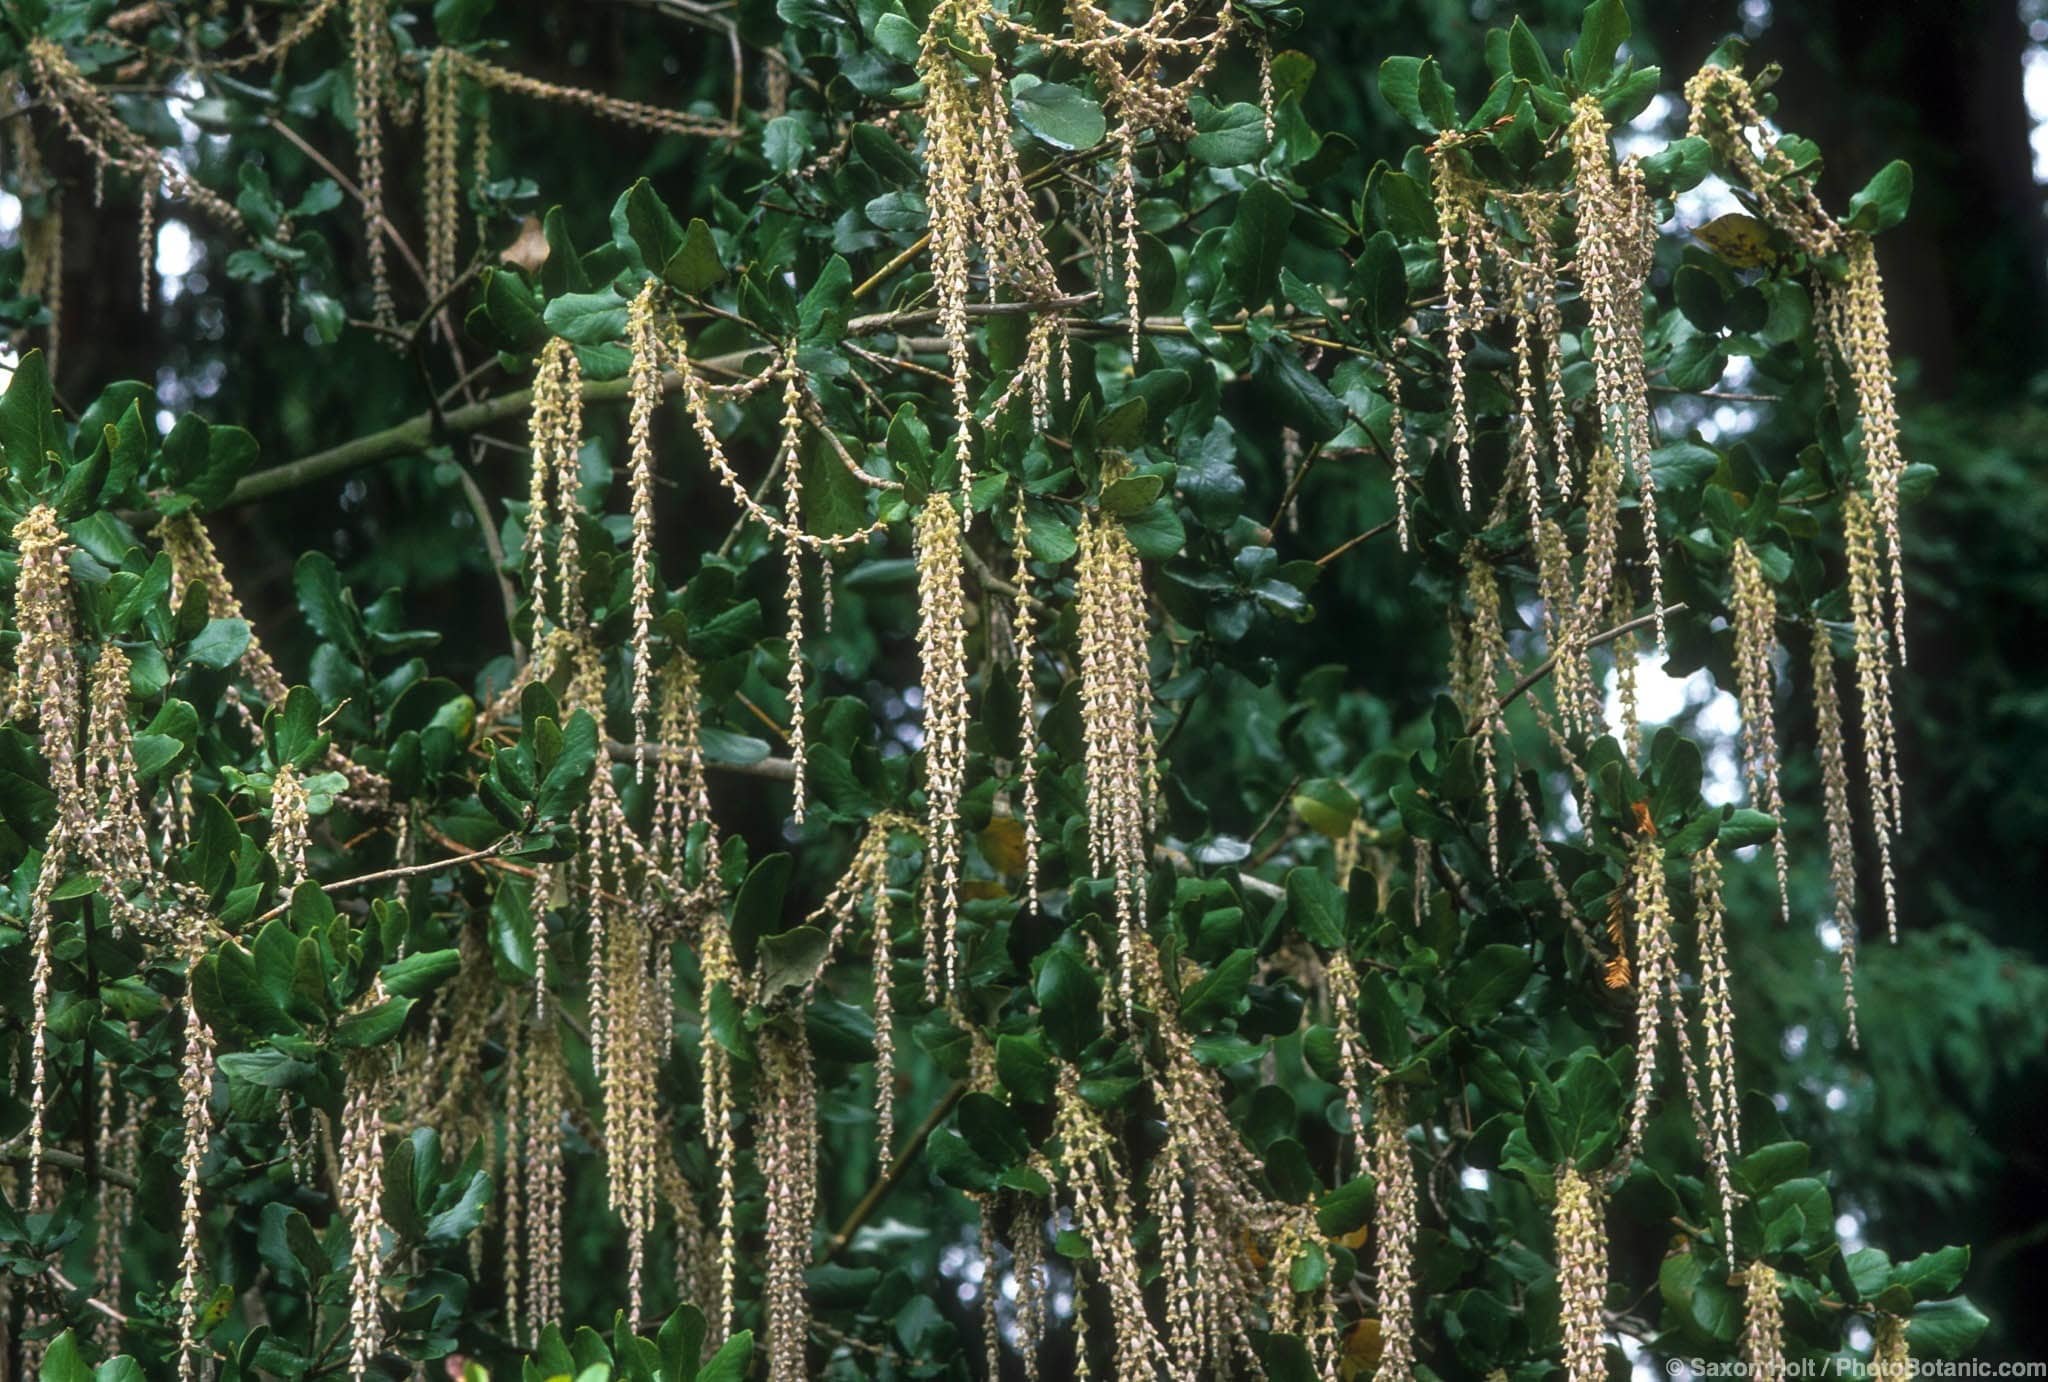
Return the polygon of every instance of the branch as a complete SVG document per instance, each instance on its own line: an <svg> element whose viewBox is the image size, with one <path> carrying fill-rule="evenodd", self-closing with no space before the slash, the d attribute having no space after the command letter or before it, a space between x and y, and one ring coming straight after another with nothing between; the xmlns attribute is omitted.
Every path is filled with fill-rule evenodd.
<svg viewBox="0 0 2048 1382"><path fill-rule="evenodd" d="M48 1165L79 1171L106 1183L131 1190L140 1188L136 1178L103 1165L88 1169L81 1155L46 1145L42 1153L42 1159ZM27 1148L16 1148L0 1153L0 1159L12 1164L24 1164L31 1158Z"/></svg>
<svg viewBox="0 0 2048 1382"><path fill-rule="evenodd" d="M927 1140L939 1124L969 1089L965 1080L955 1082L914 1131L881 1177L872 1185L824 1247L818 1259L821 1264L836 1256L844 1248L890 1190L895 1186L918 1156Z"/></svg>
<svg viewBox="0 0 2048 1382"><path fill-rule="evenodd" d="M1468 727L1468 734L1476 735L1484 728L1487 720L1498 716L1555 668L1563 650L1553 651L1541 664L1525 676L1488 712L1474 718ZM1688 607L1681 600L1650 614L1641 616L1592 636L1581 646L1586 649L1600 646L1654 623L1665 616L1682 611Z"/></svg>
<svg viewBox="0 0 2048 1382"><path fill-rule="evenodd" d="M512 836L507 835L488 847L460 855L432 860L417 864L395 867L319 885L321 892L331 894L359 886L422 875L491 858L508 843ZM291 904L288 899L254 919L253 926L258 926L287 912Z"/></svg>
<svg viewBox="0 0 2048 1382"><path fill-rule="evenodd" d="M1319 567L1326 566L1368 540L1395 527L1397 520L1389 519L1347 540L1327 553L1315 559L1315 565Z"/></svg>
<svg viewBox="0 0 2048 1382"><path fill-rule="evenodd" d="M385 460L423 451L439 436L462 436L528 412L533 397L530 388L503 394L445 412L438 420L430 412L320 452L248 475L236 484L222 507L265 499L306 484ZM969 304L969 316L999 316L1034 313L1081 305L1096 300L1095 293L1038 302ZM854 318L848 329L850 335L870 335L893 331L898 327L937 320L935 310L887 313ZM631 378L584 382L579 395L587 403L624 400L630 394ZM736 366L761 353L761 346L693 362L701 370ZM680 376L667 372L663 377L664 392L680 388Z"/></svg>
<svg viewBox="0 0 2048 1382"><path fill-rule="evenodd" d="M795 765L791 759L771 756L748 763L704 759L705 768L742 776L750 776L779 781L795 781ZM613 762L634 762L639 745L607 739L606 752ZM644 746L649 757L663 761L682 761L686 756L683 751L670 745L648 742Z"/></svg>

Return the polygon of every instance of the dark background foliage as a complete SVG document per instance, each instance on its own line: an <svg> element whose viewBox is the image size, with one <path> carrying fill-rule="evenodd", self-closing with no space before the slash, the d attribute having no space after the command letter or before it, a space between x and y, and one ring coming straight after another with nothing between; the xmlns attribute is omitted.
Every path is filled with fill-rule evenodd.
<svg viewBox="0 0 2048 1382"><path fill-rule="evenodd" d="M1784 1120L1837 1175L1838 1208L1899 1260L1952 1241L1976 1245L1968 1287L1993 1320L1982 1350L1993 1357L2048 1357L2048 1319L2033 1301L2048 1266L2048 1157L2039 1138L2048 1085L2048 846L2048 372L2048 244L2021 80L2032 15L2012 0L1650 2L1633 7L1639 56L1663 64L1672 97L1664 133L1679 133L1675 86L1728 31L1750 33L1752 64L1783 63L1781 123L1817 139L1830 160L1822 195L1835 207L1890 158L1907 158L1917 174L1912 218L1882 240L1909 458L1937 465L1940 479L1907 518L1915 642L1901 697L1908 829L1900 862L1903 945L1868 945L1862 972L1864 1051L1848 1052L1835 1017L1836 977L1809 924L1824 912L1824 858L1805 850L1794 879L1796 925L1778 930L1762 870L1738 870L1735 947L1746 1084L1780 1090ZM311 452L409 416L453 380L444 354L421 371L358 331L323 349L245 347L277 329L277 294L228 275L225 244L202 236L177 292L146 313L137 304L133 221L73 200L65 272L66 330L58 392L79 402L110 378L152 379L166 403L251 427L268 463ZM358 590L403 587L409 623L444 631L443 666L477 672L505 649L496 586L446 457L391 462L226 512L212 521L250 612L288 668L302 667L312 636L295 637L291 567L300 550L324 549ZM1579 4L1322 0L1293 42L1319 62L1311 118L1390 159L1411 141L1374 90L1381 57L1433 52L1462 91L1483 90L1483 32L1519 11L1555 53L1572 40ZM676 26L646 5L500 5L490 20L540 76L681 105L697 95L722 100L723 68L698 59L717 36ZM563 204L583 241L604 237L603 210L634 177L649 176L681 217L692 215L705 147L592 124L566 128L555 110L501 101L493 111L499 167L534 181L538 205ZM1350 666L1388 724L1410 721L1441 687L1444 636L1432 606L1405 599L1407 565L1384 544L1349 561L1335 575L1366 627L1315 625L1271 650L1282 686L1325 662ZM1265 752L1271 720L1197 713L1184 732L1217 744L1211 805L1248 833L1287 779ZM701 473L665 491L659 520L671 582L728 523ZM291 143L255 128L233 146L289 188L319 175ZM475 475L493 501L521 493L524 469L513 449L492 447ZM360 239L345 209L324 224L343 280L360 280ZM1307 508L1301 547L1318 551L1350 534L1353 516ZM418 224L410 140L389 177L397 218ZM345 169L353 165L341 125L303 119L321 149ZM1797 449L1799 423L1764 417L1752 445ZM914 681L914 668L861 657L874 689ZM742 791L719 804L735 829L765 828ZM1814 803L1811 760L1795 754L1789 798ZM747 23L774 25L772 5L746 3ZM866 1168L845 1164L832 1172L857 1188ZM1786 736L1812 742L1796 708Z"/></svg>

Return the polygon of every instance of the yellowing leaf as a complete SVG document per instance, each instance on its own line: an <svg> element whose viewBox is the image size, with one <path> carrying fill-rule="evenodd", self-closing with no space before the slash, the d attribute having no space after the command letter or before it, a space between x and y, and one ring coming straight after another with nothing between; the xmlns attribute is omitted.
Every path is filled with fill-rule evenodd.
<svg viewBox="0 0 2048 1382"><path fill-rule="evenodd" d="M1767 228L1760 221L1741 213L1727 213L1694 230L1693 234L1726 263L1737 268L1763 267L1775 263L1779 256L1771 245Z"/></svg>
<svg viewBox="0 0 2048 1382"><path fill-rule="evenodd" d="M995 817L977 839L984 858L999 872L1006 875L1021 875L1026 869L1025 834L1023 823L1013 817Z"/></svg>
<svg viewBox="0 0 2048 1382"><path fill-rule="evenodd" d="M1378 1368L1383 1352L1380 1321L1372 1316L1360 1320L1346 1333L1340 1363L1340 1375L1344 1382L1371 1375Z"/></svg>

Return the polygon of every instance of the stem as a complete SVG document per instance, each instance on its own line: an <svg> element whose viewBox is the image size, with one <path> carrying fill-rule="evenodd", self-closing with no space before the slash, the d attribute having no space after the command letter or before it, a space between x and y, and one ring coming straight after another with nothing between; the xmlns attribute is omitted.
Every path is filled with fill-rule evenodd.
<svg viewBox="0 0 2048 1382"><path fill-rule="evenodd" d="M460 855L391 868L319 885L321 891L330 894L363 885L418 876L482 860L496 855L513 836L507 835L488 847ZM287 912L291 905L289 899L257 917L251 925L258 926Z"/></svg>
<svg viewBox="0 0 2048 1382"><path fill-rule="evenodd" d="M106 1166L88 1167L85 1157L56 1147L44 1146L43 1161L49 1165L77 1171L91 1178L126 1189L135 1190L140 1186L135 1178ZM0 1151L0 1159L11 1164L25 1164L29 1159L29 1152L24 1148Z"/></svg>
<svg viewBox="0 0 2048 1382"><path fill-rule="evenodd" d="M1351 538L1322 556L1315 559L1315 566L1324 567L1370 539L1393 528L1397 520L1389 519Z"/></svg>
<svg viewBox="0 0 2048 1382"><path fill-rule="evenodd" d="M1475 735L1483 730L1488 720L1500 714L1554 669L1561 655L1561 650L1553 652L1540 664L1525 676L1495 705L1490 713L1483 713L1470 723L1467 733ZM1582 646L1587 649L1603 645L1627 634L1651 625L1666 616L1687 609L1686 603L1679 601L1651 614L1641 616L1592 636Z"/></svg>
<svg viewBox="0 0 2048 1382"><path fill-rule="evenodd" d="M969 1089L965 1080L955 1082L912 1133L883 1175L872 1185L824 1247L818 1260L821 1264L835 1257L848 1243L920 1154L928 1138Z"/></svg>

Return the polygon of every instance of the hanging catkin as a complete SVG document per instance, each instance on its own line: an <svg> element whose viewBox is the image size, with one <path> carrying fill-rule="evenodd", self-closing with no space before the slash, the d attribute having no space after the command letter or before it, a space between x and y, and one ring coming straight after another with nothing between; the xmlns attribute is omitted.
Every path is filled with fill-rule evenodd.
<svg viewBox="0 0 2048 1382"><path fill-rule="evenodd" d="M1665 886L1663 849L1654 837L1642 839L1633 849L1630 867L1632 876L1631 906L1636 926L1636 998L1635 1083L1626 1144L1631 1153L1640 1150L1654 1092L1665 998L1676 986L1676 964L1673 941L1673 923Z"/></svg>
<svg viewBox="0 0 2048 1382"><path fill-rule="evenodd" d="M788 1034L769 1034L761 1043L762 1068L757 1155L767 1191L766 1255L764 1288L769 1382L803 1382L810 1376L806 1359L811 1314L804 1276L810 1262L818 1180L816 1076L801 1019Z"/></svg>
<svg viewBox="0 0 2048 1382"><path fill-rule="evenodd" d="M1742 1354L1749 1378L1781 1378L1786 1375L1783 1336L1782 1304L1779 1294L1779 1280L1776 1271L1761 1260L1753 1263L1742 1273L1744 1288L1744 1318L1741 1340Z"/></svg>
<svg viewBox="0 0 2048 1382"><path fill-rule="evenodd" d="M1732 589L1731 604L1738 700L1741 710L1740 740L1743 769L1752 803L1777 819L1772 844L1783 921L1790 922L1787 843L1783 823L1784 810L1779 784L1780 764L1773 705L1775 685L1775 596L1758 559L1743 540L1737 538L1731 556Z"/></svg>
<svg viewBox="0 0 2048 1382"><path fill-rule="evenodd" d="M945 495L930 495L916 516L916 563L918 568L927 808L927 862L924 887L925 982L927 1000L934 1001L955 991L960 862L959 806L967 772L968 684L964 583L964 538L952 500Z"/></svg>
<svg viewBox="0 0 2048 1382"><path fill-rule="evenodd" d="M631 353L629 419L632 629L631 642L635 780L644 781L648 751L649 714L653 699L652 630L654 585L653 502L655 463L652 428L661 397L662 342L657 319L659 281L651 276L629 306L626 336Z"/></svg>
<svg viewBox="0 0 2048 1382"><path fill-rule="evenodd" d="M1693 855L1692 870L1695 914L1698 925L1700 1034L1706 1053L1708 1126L1701 1130L1720 1200L1724 1245L1733 1245L1731 1168L1741 1155L1734 1064L1733 1017L1720 860L1710 846Z"/></svg>
<svg viewBox="0 0 2048 1382"><path fill-rule="evenodd" d="M1623 472L1635 471L1658 644L1664 640L1661 558L1654 477L1650 462L1651 428L1644 365L1643 297L1656 237L1654 218L1640 168L1632 158L1617 165L1613 158L1609 127L1597 101L1583 96L1574 105L1570 131L1579 222L1578 272L1589 315L1589 352L1595 367L1595 387L1605 441Z"/></svg>
<svg viewBox="0 0 2048 1382"><path fill-rule="evenodd" d="M1406 1382L1414 1373L1414 1261L1418 1230L1418 1196L1413 1161L1408 1145L1405 1090L1389 1080L1376 1085L1373 1130L1372 1169L1376 1179L1374 1235L1376 1242L1375 1277L1381 1325L1382 1359L1377 1382Z"/></svg>
<svg viewBox="0 0 2048 1382"><path fill-rule="evenodd" d="M1118 910L1119 944L1118 982L1126 1018L1133 1013L1141 982L1138 966L1155 953L1144 937L1144 879L1156 760L1151 728L1151 689L1141 562L1120 519L1092 512L1080 524L1077 587L1081 644L1082 715L1091 867L1113 880Z"/></svg>
<svg viewBox="0 0 2048 1382"><path fill-rule="evenodd" d="M1825 628L1813 628L1811 657L1819 756L1823 779L1833 914L1841 948L1845 1017L1850 1047L1859 1045L1854 978L1858 937L1855 856L1842 716L1831 639Z"/></svg>
<svg viewBox="0 0 2048 1382"><path fill-rule="evenodd" d="M1560 1322L1564 1366L1568 1382L1606 1382L1604 1302L1607 1290L1607 1252L1598 1191L1576 1167L1566 1165L1556 1175L1555 1236L1557 1245Z"/></svg>

